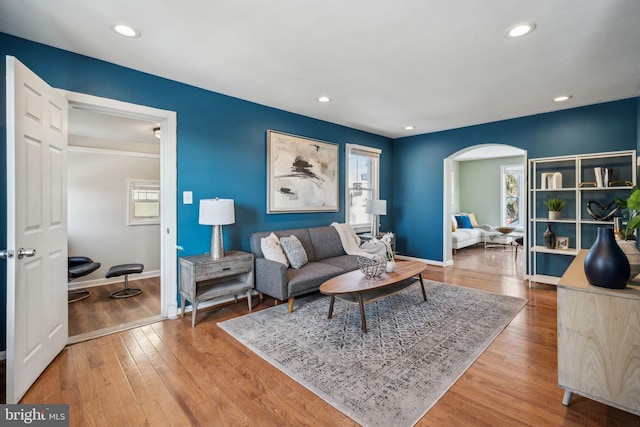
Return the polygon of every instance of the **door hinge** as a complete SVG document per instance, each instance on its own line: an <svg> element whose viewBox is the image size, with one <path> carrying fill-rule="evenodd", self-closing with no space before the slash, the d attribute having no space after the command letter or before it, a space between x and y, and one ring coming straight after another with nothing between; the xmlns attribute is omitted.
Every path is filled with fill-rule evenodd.
<svg viewBox="0 0 640 427"><path fill-rule="evenodd" d="M6 249L4 250L0 250L0 259L5 259L12 258L14 254L15 253L11 250L6 250Z"/></svg>

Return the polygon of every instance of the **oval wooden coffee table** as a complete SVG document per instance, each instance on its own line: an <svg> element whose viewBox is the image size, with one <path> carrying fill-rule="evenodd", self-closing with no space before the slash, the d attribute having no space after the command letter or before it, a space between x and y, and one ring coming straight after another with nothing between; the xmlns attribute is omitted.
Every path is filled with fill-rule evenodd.
<svg viewBox="0 0 640 427"><path fill-rule="evenodd" d="M415 261L398 261L393 272L383 274L376 278L366 278L360 270L355 270L335 277L323 283L319 289L321 293L331 296L328 318L332 318L334 304L336 296L342 299L359 304L363 332L367 334L366 320L364 308L365 303L390 296L404 289L414 283L413 277L418 277L421 287L424 301L428 301L422 276L422 272L427 268L427 264Z"/></svg>

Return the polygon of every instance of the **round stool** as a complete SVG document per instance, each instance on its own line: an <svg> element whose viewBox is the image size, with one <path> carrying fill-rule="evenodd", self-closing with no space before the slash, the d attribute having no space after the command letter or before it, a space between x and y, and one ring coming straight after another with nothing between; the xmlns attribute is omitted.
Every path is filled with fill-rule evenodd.
<svg viewBox="0 0 640 427"><path fill-rule="evenodd" d="M143 264L133 264L124 264L111 267L105 275L106 278L116 277L124 275L125 279L124 288L113 292L109 295L113 298L125 298L138 295L144 291L138 288L129 288L128 283L128 274L137 274L142 273L144 268Z"/></svg>

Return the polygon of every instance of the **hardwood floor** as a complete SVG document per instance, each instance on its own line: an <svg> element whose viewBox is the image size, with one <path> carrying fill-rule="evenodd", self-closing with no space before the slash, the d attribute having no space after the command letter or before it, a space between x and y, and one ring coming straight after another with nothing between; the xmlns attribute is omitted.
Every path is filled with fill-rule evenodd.
<svg viewBox="0 0 640 427"><path fill-rule="evenodd" d="M109 293L124 288L124 283L116 283L108 285L90 288L91 296L83 300L68 304L69 337L80 335L137 321L155 316L160 316L161 311L160 290L160 277L154 277L129 281L129 288L141 288L144 292L134 297L124 298L111 298Z"/></svg>
<svg viewBox="0 0 640 427"><path fill-rule="evenodd" d="M354 422L233 339L217 326L217 322L246 314L246 303L242 302L200 313L196 327L191 329L190 318L163 321L69 346L52 363L25 396L21 403L70 403L71 426L106 425L199 426L221 425L298 426L352 426ZM621 426L640 425L639 417L576 395L568 407L561 404L563 393L557 385L556 326L556 288L551 286L536 284L531 288L514 274L501 274L497 266L515 262L512 252L495 249L467 249L458 252L454 259L455 267L445 268L429 266L424 278L530 299L528 303L504 331L419 422L417 426L589 426ZM274 301L266 300L254 310L266 309Z"/></svg>

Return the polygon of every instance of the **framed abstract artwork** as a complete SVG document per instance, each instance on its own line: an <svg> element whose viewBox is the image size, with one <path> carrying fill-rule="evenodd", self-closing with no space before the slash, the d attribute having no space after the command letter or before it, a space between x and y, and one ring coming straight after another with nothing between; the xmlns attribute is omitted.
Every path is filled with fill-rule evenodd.
<svg viewBox="0 0 640 427"><path fill-rule="evenodd" d="M330 143L269 130L267 134L267 213L331 212L338 211L338 174L338 144Z"/></svg>

